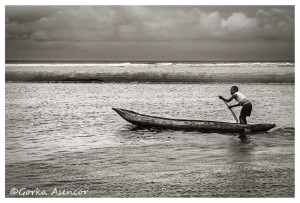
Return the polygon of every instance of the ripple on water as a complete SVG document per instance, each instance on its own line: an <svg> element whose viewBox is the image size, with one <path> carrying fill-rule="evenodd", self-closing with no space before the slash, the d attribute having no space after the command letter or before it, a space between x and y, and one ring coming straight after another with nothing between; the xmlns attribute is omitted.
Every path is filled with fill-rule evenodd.
<svg viewBox="0 0 300 203"><path fill-rule="evenodd" d="M276 123L278 127L269 133L250 135L247 142L241 142L235 134L206 133L135 128L112 111L111 107L120 107L137 111L137 112L169 117L226 121L234 121L231 114L215 95L227 95L230 85L226 84L64 84L6 83L6 195L10 187L44 187L49 189L54 186L75 188L80 187L88 189L90 197L290 197L294 196L294 106L290 104L294 99L294 85L239 84L240 89L252 100L254 108L248 122L255 123L269 122ZM281 97L283 91L286 97Z"/></svg>

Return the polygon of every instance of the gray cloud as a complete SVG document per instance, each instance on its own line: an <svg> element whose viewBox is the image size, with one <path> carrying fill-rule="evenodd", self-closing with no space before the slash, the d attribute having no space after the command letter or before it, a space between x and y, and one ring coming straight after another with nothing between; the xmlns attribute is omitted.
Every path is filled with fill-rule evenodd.
<svg viewBox="0 0 300 203"><path fill-rule="evenodd" d="M23 45L27 42L28 46L40 47L39 43L47 43L41 47L56 46L58 44L49 42L62 42L70 45L66 47L85 47L84 43L97 42L132 41L131 47L143 44L134 42L157 41L215 41L215 43L223 41L230 41L233 43L243 41L247 42L268 41L272 41L275 43L294 43L294 12L293 7L259 7L248 9L236 7L230 13L228 8L214 7L189 6L181 7L177 6L66 6L6 6L6 37L7 49L13 42L16 47L21 40Z"/></svg>
<svg viewBox="0 0 300 203"><path fill-rule="evenodd" d="M43 41L51 40L64 41L74 40L85 41L128 40L181 40L218 39L245 40L260 37L260 38L281 39L293 39L293 15L282 9L272 9L270 13L259 8L253 17L249 17L241 12L234 12L228 18L224 17L217 11L209 13L203 11L199 8L182 9L175 7L168 8L144 7L92 7L85 6L81 7L69 7L61 8L49 7L50 9L43 7L25 7L7 8L6 37L9 39L25 39L30 38L34 40Z"/></svg>

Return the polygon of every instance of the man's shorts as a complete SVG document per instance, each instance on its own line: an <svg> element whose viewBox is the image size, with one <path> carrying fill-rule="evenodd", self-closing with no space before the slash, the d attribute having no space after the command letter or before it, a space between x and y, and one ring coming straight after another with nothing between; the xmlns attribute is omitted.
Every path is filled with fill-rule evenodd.
<svg viewBox="0 0 300 203"><path fill-rule="evenodd" d="M250 102L242 106L241 112L240 113L240 117L245 118L248 116L250 116L252 111L252 105Z"/></svg>

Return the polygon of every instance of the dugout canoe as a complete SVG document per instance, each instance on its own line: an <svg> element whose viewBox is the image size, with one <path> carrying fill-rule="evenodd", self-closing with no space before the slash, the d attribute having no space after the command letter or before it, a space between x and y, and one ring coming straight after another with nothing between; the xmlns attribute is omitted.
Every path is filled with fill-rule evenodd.
<svg viewBox="0 0 300 203"><path fill-rule="evenodd" d="M124 119L130 123L138 126L145 127L150 127L166 129L179 130L199 131L204 132L248 132L252 133L259 132L265 132L275 127L277 125L265 123L261 124L241 124L235 123L214 121L198 120L179 119L167 118L155 116L141 114L136 112L124 109L118 108L111 108L115 111Z"/></svg>

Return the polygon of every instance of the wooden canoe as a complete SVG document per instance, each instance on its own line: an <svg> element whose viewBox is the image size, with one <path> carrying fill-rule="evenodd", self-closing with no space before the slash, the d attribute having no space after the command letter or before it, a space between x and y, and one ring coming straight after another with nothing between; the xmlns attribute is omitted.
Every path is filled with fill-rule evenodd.
<svg viewBox="0 0 300 203"><path fill-rule="evenodd" d="M128 110L117 108L111 108L115 111L124 119L130 123L138 126L145 127L151 127L168 129L177 130L186 130L206 132L251 132L251 133L268 131L276 126L275 124L266 124L268 123L260 124L242 124L226 122L211 121L199 120L175 119L171 118L166 118L160 117L141 114Z"/></svg>

